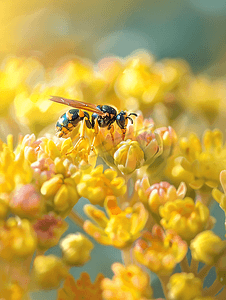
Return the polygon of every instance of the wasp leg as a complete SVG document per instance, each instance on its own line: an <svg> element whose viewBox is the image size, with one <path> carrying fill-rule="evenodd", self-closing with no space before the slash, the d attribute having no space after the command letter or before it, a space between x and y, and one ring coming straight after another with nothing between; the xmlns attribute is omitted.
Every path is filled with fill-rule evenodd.
<svg viewBox="0 0 226 300"><path fill-rule="evenodd" d="M114 130L114 126L111 124L112 125L108 126L108 129L110 132L112 140L113 143L114 141L114 135L113 137Z"/></svg>
<svg viewBox="0 0 226 300"><path fill-rule="evenodd" d="M124 142L126 132L126 128L122 129L121 128L122 134L122 139Z"/></svg>
<svg viewBox="0 0 226 300"><path fill-rule="evenodd" d="M96 139L97 134L98 136L99 130L99 126L97 120L98 119L95 119L94 128L93 126L94 130L94 135L92 143L90 147L90 151L91 151L95 152L94 148L94 144Z"/></svg>
<svg viewBox="0 0 226 300"><path fill-rule="evenodd" d="M79 133L72 139L75 140L79 135L79 138L74 147L74 149L66 153L66 155L71 154L74 150L78 150L77 149L81 143L84 139L85 128L86 124L86 119L85 117L82 121L81 129L81 133Z"/></svg>
<svg viewBox="0 0 226 300"><path fill-rule="evenodd" d="M80 136L77 142L74 147L76 150L78 147L84 139L85 128L86 124L85 121L85 117L82 121L81 130Z"/></svg>

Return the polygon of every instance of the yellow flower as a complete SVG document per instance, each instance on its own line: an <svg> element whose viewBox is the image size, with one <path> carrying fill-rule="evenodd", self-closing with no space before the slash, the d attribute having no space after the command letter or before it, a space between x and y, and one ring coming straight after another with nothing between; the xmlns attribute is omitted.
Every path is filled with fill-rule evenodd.
<svg viewBox="0 0 226 300"><path fill-rule="evenodd" d="M112 196L106 197L105 207L109 216L109 220L106 216L101 210L99 210L92 205L85 205L84 210L86 214L98 224L98 226L93 224L91 221L86 220L83 227L86 232L92 236L95 240L101 244L106 245L111 245L117 248L122 249L129 245L140 236L140 232L144 227L146 223L148 217L148 213L140 202L131 207L127 207L124 211L120 209L117 204L116 198Z"/></svg>
<svg viewBox="0 0 226 300"><path fill-rule="evenodd" d="M183 174L185 170L187 172L186 181L193 189L198 189L203 188L204 184L211 188L218 186L219 182L219 176L221 171L226 168L226 147L222 143L222 132L216 129L213 131L207 130L203 136L203 146L199 138L194 134L190 134L189 138L182 138L180 141L180 148L182 156L177 157L175 160L175 165L172 169L172 173L174 177L180 178Z"/></svg>
<svg viewBox="0 0 226 300"><path fill-rule="evenodd" d="M148 54L145 55L135 56L128 59L126 63L124 71L118 76L115 87L117 92L122 97L126 99L133 97L141 100L145 92L149 92L149 95L152 94L152 99L149 98L147 102L151 102L158 90L161 83L161 74L156 72L158 70L153 71L151 68L153 62L153 58Z"/></svg>
<svg viewBox="0 0 226 300"><path fill-rule="evenodd" d="M9 204L10 209L12 212L20 217L32 219L37 218L40 216L43 211L44 207L44 205L42 197L40 193L34 185L30 184L26 184L24 185L18 186L13 192L10 199Z"/></svg>
<svg viewBox="0 0 226 300"><path fill-rule="evenodd" d="M5 193L1 193L3 194L0 194L0 220L5 219L5 217L6 217L9 210L9 203L10 199L9 194Z"/></svg>
<svg viewBox="0 0 226 300"><path fill-rule="evenodd" d="M9 261L16 259L21 259L26 258L34 253L37 245L37 240L36 235L29 221L25 219L22 220L14 218L9 218L5 223L1 224L0 235L0 257Z"/></svg>
<svg viewBox="0 0 226 300"><path fill-rule="evenodd" d="M98 274L96 279L94 283L93 284L90 280L89 274L85 272L83 272L80 277L77 281L75 281L72 275L68 275L65 280L64 285L61 289L58 290L58 296L57 300L103 300L102 295L102 291L100 285L104 277L102 274Z"/></svg>
<svg viewBox="0 0 226 300"><path fill-rule="evenodd" d="M187 300L193 300L197 298L195 297L200 297L202 293L202 282L200 278L195 277L193 273L177 273L173 275L170 278L168 285L167 284L169 291L168 296L170 300L182 300L180 299Z"/></svg>
<svg viewBox="0 0 226 300"><path fill-rule="evenodd" d="M43 256L41 255L36 257L33 264L32 275L33 281L35 285L36 288L45 290L58 288L62 281L64 279L67 277L68 273L66 266L63 263L61 259L53 255Z"/></svg>
<svg viewBox="0 0 226 300"><path fill-rule="evenodd" d="M65 221L60 217L55 215L54 213L50 212L49 214L42 216L42 218L36 220L34 224L33 223L33 228L37 236L37 244L38 248L42 250L46 250L57 245L63 233L67 230L68 226L67 222Z"/></svg>
<svg viewBox="0 0 226 300"><path fill-rule="evenodd" d="M103 290L103 298L106 300L116 300L114 299L121 300L125 299L138 300L147 300L151 298L152 294L152 290L150 286L150 279L147 273L145 273L142 269L135 265L130 265L126 267L119 263L115 263L111 266L114 273L112 280L106 278L102 280L101 286Z"/></svg>
<svg viewBox="0 0 226 300"><path fill-rule="evenodd" d="M54 176L56 171L55 167L54 162L51 158L41 158L31 164L31 166L34 171L33 176L35 180L36 185L38 186L42 186L43 183L48 180L53 176Z"/></svg>
<svg viewBox="0 0 226 300"><path fill-rule="evenodd" d="M224 210L224 211L226 215L226 170L222 170L220 174L220 180L224 193L223 193L217 189L213 189L212 191L212 195L215 200L219 203L221 208ZM225 224L225 229L226 227L226 222Z"/></svg>
<svg viewBox="0 0 226 300"><path fill-rule="evenodd" d="M38 152L40 148L39 146L41 142L41 140L40 139L36 140L36 138L34 134L28 135L30 134L28 134L24 136L24 137L20 135L17 147L16 147L14 152L17 156L22 150L24 153L25 158L31 163L36 161L37 159Z"/></svg>
<svg viewBox="0 0 226 300"><path fill-rule="evenodd" d="M151 271L163 276L170 275L177 263L181 262L185 256L188 248L186 243L173 231L169 230L164 233L163 229L158 225L153 226L152 233L148 232L143 233L140 239L135 243L134 250L134 254L138 262L148 267Z"/></svg>
<svg viewBox="0 0 226 300"><path fill-rule="evenodd" d="M162 218L160 222L162 226L166 229L172 229L184 240L189 241L194 238L197 234L213 225L213 219L210 215L208 207L200 202L195 203L191 198L187 197L183 199L184 200L179 199L172 202L168 202L163 206L160 207L159 212Z"/></svg>
<svg viewBox="0 0 226 300"><path fill-rule="evenodd" d="M41 144L40 142L38 154L38 159L45 158L50 158L53 160L57 158L58 157L60 158L64 156L72 147L73 149L73 145L71 139L72 138L62 139L64 138L59 138L55 136L47 136L49 137L44 137L40 138Z"/></svg>
<svg viewBox="0 0 226 300"><path fill-rule="evenodd" d="M71 164L69 160L65 159L61 159L57 157L54 162L56 169L57 174L52 177L48 181L44 182L41 188L41 193L46 199L47 209L52 210L64 217L66 217L75 204L78 202L79 198L76 181L73 176L76 169L75 165Z"/></svg>
<svg viewBox="0 0 226 300"><path fill-rule="evenodd" d="M194 77L194 76L189 78L189 83L186 87L182 86L180 90L181 104L193 112L197 112L205 116L208 121L212 124L216 117L218 116L221 104L224 100L226 91L224 82L220 80L214 80L216 81L211 80L204 76L200 76Z"/></svg>
<svg viewBox="0 0 226 300"><path fill-rule="evenodd" d="M226 248L226 242L221 240L221 238L216 235L211 231L205 231L200 233L192 240L190 245L192 256L194 259L202 262L209 265L213 265L217 260L222 251Z"/></svg>
<svg viewBox="0 0 226 300"><path fill-rule="evenodd" d="M32 169L29 162L25 159L23 150L16 155L14 153L12 147L12 136L8 136L8 145L3 143L0 146L0 193L10 193L18 185L30 183L32 179L33 170Z"/></svg>
<svg viewBox="0 0 226 300"><path fill-rule="evenodd" d="M25 292L17 282L13 282L7 285L2 289L0 289L0 293L1 297L0 299L7 300L22 300L25 293Z"/></svg>
<svg viewBox="0 0 226 300"><path fill-rule="evenodd" d="M144 119L142 115L140 114L134 119L133 124L128 125L126 131L124 141L123 136L120 128L115 125L114 130L114 140L107 129L101 128L97 138L96 147L100 156L105 160L108 165L113 167L117 167L122 173L129 174L138 169L144 165L151 165L155 161L157 157L161 155L163 150L163 143L162 139L159 134L155 129L154 123L152 119Z"/></svg>
<svg viewBox="0 0 226 300"><path fill-rule="evenodd" d="M22 91L16 94L14 101L14 108L16 116L21 124L28 126L33 133L37 134L47 126L57 121L60 116L60 112L62 112L62 107L53 102L49 100L49 95L61 95L67 98L71 98L71 94L66 92L65 88L59 87L50 87L46 84L39 84L33 89L31 93L28 91Z"/></svg>
<svg viewBox="0 0 226 300"><path fill-rule="evenodd" d="M168 182L164 182L156 183L150 186L150 184L147 176L145 176L141 179L142 180L138 179L135 184L135 188L138 193L139 199L145 206L146 207L150 209L150 211L158 215L159 215L159 207L169 201L173 201L179 199L183 199L186 193L186 185L183 183L181 183L177 190L174 186L169 184Z"/></svg>
<svg viewBox="0 0 226 300"><path fill-rule="evenodd" d="M0 91L2 96L1 100L0 109L0 115L4 115L7 111L10 105L13 101L15 96L18 92L25 91L33 87L37 82L37 80L44 79L44 68L36 59L32 58L24 59L26 58L9 57L11 58L6 59L4 63L1 67L0 76L0 87L1 85Z"/></svg>
<svg viewBox="0 0 226 300"><path fill-rule="evenodd" d="M118 146L118 148L114 154L114 162L115 164L121 172L123 174L129 174L133 173L136 169L138 169L143 165L144 161L144 153L140 147L137 141L126 140L126 141L121 142Z"/></svg>
<svg viewBox="0 0 226 300"><path fill-rule="evenodd" d="M92 204L98 204L102 206L106 197L109 196L113 196L117 197L125 194L126 190L125 180L121 177L117 177L117 172L110 169L106 169L103 173L103 165L100 165L93 169L91 167L89 173L85 172L86 173L82 172L79 184L77 185L77 189L80 196L87 198Z"/></svg>
<svg viewBox="0 0 226 300"><path fill-rule="evenodd" d="M94 167L96 164L97 155L90 150L90 139L86 138L79 145L75 150L71 137L65 139L55 136L47 135L49 136L40 138L41 142L39 146L38 159L46 158L50 158L53 160L58 157L61 158L67 158L74 164L79 167L83 163L90 164ZM75 139L75 145L79 138Z"/></svg>
<svg viewBox="0 0 226 300"><path fill-rule="evenodd" d="M63 240L62 239L60 245L63 255L63 259L65 263L71 266L78 266L83 265L88 261L90 260L90 253L94 246L90 240L87 237L80 233L76 233L78 234L70 234L66 236Z"/></svg>

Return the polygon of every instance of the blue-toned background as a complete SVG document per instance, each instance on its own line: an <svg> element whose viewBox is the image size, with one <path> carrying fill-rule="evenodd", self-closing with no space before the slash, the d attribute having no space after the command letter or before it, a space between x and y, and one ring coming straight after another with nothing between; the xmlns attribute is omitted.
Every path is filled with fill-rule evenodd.
<svg viewBox="0 0 226 300"><path fill-rule="evenodd" d="M104 56L112 54L123 56L129 55L132 51L142 48L149 50L158 58L169 57L180 57L186 59L190 64L195 72L207 69L212 76L225 75L226 5L225 0L174 0L170 1L162 0L101 0L97 1L91 0L82 0L73 1L61 0L57 1L49 0L19 0L14 1L1 1L0 6L0 35L1 48L0 57L5 57L5 54L34 55L39 57L45 65L53 65L66 55L78 55L97 61Z"/></svg>

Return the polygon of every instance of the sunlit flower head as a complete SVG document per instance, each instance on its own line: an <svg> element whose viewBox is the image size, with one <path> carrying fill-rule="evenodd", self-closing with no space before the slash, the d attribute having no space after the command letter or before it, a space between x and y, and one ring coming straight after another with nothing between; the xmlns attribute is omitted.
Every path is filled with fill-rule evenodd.
<svg viewBox="0 0 226 300"><path fill-rule="evenodd" d="M128 125L125 133L124 140L121 129L115 124L114 134L113 132L114 140L108 130L103 128L98 136L96 146L98 150L98 154L105 160L108 165L119 169L122 173L126 174L130 174L144 165L149 165L153 163L158 156L162 154L163 147L163 143L162 139L159 134L155 129L154 123L152 119L144 119L141 113L138 117L134 118L133 124Z"/></svg>
<svg viewBox="0 0 226 300"><path fill-rule="evenodd" d="M33 229L31 224L28 220L24 219L23 220L15 218L9 218L7 221L1 224L0 235L0 257L8 261L26 258L34 253L37 245L37 240L36 235Z"/></svg>
<svg viewBox="0 0 226 300"><path fill-rule="evenodd" d="M211 125L218 115L221 107L222 102L225 101L225 92L226 94L225 82L221 80L214 80L216 81L211 80L203 75L195 77L194 76L189 78L189 84L185 86L181 86L180 92L181 102L182 100L182 105L193 112L196 111L205 116L206 120L207 119Z"/></svg>
<svg viewBox="0 0 226 300"><path fill-rule="evenodd" d="M39 61L33 58L28 58L28 59L20 57L8 57L1 66L0 77L1 95L2 95L0 107L0 116L6 113L18 92L26 91L30 90L39 80L43 80L45 76L45 72L44 68Z"/></svg>
<svg viewBox="0 0 226 300"><path fill-rule="evenodd" d="M82 173L79 184L77 185L77 189L80 196L87 198L92 204L96 204L103 205L105 200L107 196L116 196L114 197L122 196L126 191L125 179L121 177L117 177L117 172L110 169L103 171L103 167L104 166L100 165L93 169L91 167L89 172Z"/></svg>
<svg viewBox="0 0 226 300"><path fill-rule="evenodd" d="M16 155L23 151L24 153L25 158L31 163L36 161L37 159L38 152L40 148L39 146L41 142L41 140L39 139L37 140L34 134L28 134L23 137L20 134L18 144L15 149L15 151L14 151Z"/></svg>
<svg viewBox="0 0 226 300"><path fill-rule="evenodd" d="M145 204L145 207L149 208L153 213L158 214L159 214L159 207L169 201L173 201L177 199L183 199L186 193L186 185L183 183L181 183L177 190L173 185L171 185L167 182L162 182L151 185L150 184L147 176L146 176L141 179L138 179L135 184L135 188L138 193L139 199L141 202Z"/></svg>
<svg viewBox="0 0 226 300"><path fill-rule="evenodd" d="M182 138L180 141L180 148L181 154L174 161L174 166L172 169L172 176L178 178L182 177L185 170L187 173L185 182L190 185L193 189L201 189L205 185L211 188L218 186L219 182L219 178L220 172L226 168L226 149L223 143L222 139L223 139L221 131L216 129L212 131L208 130L204 133L203 138L202 144L200 140L195 134L190 134L189 138Z"/></svg>
<svg viewBox="0 0 226 300"><path fill-rule="evenodd" d="M52 210L64 217L66 217L72 208L77 202L79 200L79 196L77 190L77 186L76 181L73 176L76 170L77 170L75 166L70 161L70 160L57 157L54 161L55 169L56 174L48 180L44 182L41 188L41 194L45 197L46 201L47 210Z"/></svg>
<svg viewBox="0 0 226 300"><path fill-rule="evenodd" d="M106 278L102 280L101 286L103 290L103 298L106 300L114 300L116 299L121 300L125 299L138 300L142 299L145 300L151 299L152 294L152 290L150 286L150 279L147 273L146 273L139 267L135 265L130 265L126 267L119 263L115 263L111 266L114 273L112 280Z"/></svg>
<svg viewBox="0 0 226 300"><path fill-rule="evenodd" d="M169 299L172 300L182 300L180 299L187 300L193 300L202 295L202 283L201 279L197 278L193 273L177 273L173 275L172 275L167 286L169 290L168 295Z"/></svg>
<svg viewBox="0 0 226 300"><path fill-rule="evenodd" d="M177 263L181 262L185 256L188 248L186 243L174 231L170 230L164 232L162 228L158 225L154 225L152 232L146 232L142 234L141 238L136 241L134 248L134 254L138 262L148 267L151 271L156 273L160 275L170 275Z"/></svg>
<svg viewBox="0 0 226 300"><path fill-rule="evenodd" d="M97 225L88 220L84 222L84 230L94 238L98 243L105 245L111 245L115 247L120 249L124 248L129 245L140 236L140 232L144 227L146 223L148 217L148 213L140 202L131 207L127 207L124 211L120 209L117 204L116 198L110 195L105 201L105 207L109 216L109 218L100 210L99 210L92 205L85 205L84 210L85 212Z"/></svg>
<svg viewBox="0 0 226 300"><path fill-rule="evenodd" d="M33 176L36 181L36 183L37 185L41 185L46 181L50 179L54 174L55 176L55 168L54 161L50 158L42 158L38 160L31 164L31 166L34 171Z"/></svg>
<svg viewBox="0 0 226 300"><path fill-rule="evenodd" d="M34 185L30 184L27 184L19 186L13 191L9 204L10 210L15 214L21 217L26 218L38 218L41 214L44 208L44 205L42 197L40 193Z"/></svg>
<svg viewBox="0 0 226 300"><path fill-rule="evenodd" d="M29 163L26 159L22 150L16 155L14 154L13 149L12 140L12 136L8 136L8 144L0 143L0 193L8 193L12 191L17 186L21 184L27 184L31 182L32 178L33 171Z"/></svg>
<svg viewBox="0 0 226 300"><path fill-rule="evenodd" d="M172 202L168 202L163 206L160 207L159 212L162 218L160 222L162 226L166 229L173 229L180 237L186 241L189 241L195 237L199 233L205 229L208 229L212 227L214 223L214 219L210 215L208 207L199 201L195 203L191 198L187 197L182 200L178 199Z"/></svg>

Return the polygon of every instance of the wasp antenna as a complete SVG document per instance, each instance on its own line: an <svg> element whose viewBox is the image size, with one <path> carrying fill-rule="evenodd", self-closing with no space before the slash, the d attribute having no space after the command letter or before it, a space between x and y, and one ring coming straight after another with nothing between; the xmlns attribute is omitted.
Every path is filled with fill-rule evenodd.
<svg viewBox="0 0 226 300"><path fill-rule="evenodd" d="M133 124L133 119L132 118L128 116L128 117L125 118L128 119L132 122L130 123Z"/></svg>
<svg viewBox="0 0 226 300"><path fill-rule="evenodd" d="M135 113L131 113L127 116L133 115L137 117L138 115Z"/></svg>

